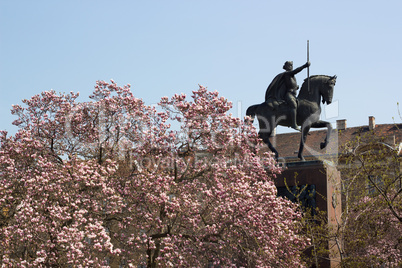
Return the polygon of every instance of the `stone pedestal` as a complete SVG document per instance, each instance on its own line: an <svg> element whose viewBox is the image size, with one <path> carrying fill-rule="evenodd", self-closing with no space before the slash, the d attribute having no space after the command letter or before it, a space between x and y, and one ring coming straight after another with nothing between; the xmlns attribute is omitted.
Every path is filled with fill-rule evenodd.
<svg viewBox="0 0 402 268"><path fill-rule="evenodd" d="M282 173L275 179L275 183L278 189L278 195L288 197L291 201L296 201L294 197L296 195L300 196L298 202L302 202L303 206L316 207L325 214L327 222L334 227L341 223L341 181L340 172L331 164L320 161L307 161L303 162L296 162L287 164ZM320 267L335 267L339 265L339 251L335 240L333 241L328 241L328 248L330 252L329 260L320 259Z"/></svg>

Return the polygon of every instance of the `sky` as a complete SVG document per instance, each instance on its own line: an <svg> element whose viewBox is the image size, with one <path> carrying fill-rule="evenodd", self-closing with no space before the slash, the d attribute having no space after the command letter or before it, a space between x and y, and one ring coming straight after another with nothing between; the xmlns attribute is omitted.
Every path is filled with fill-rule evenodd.
<svg viewBox="0 0 402 268"><path fill-rule="evenodd" d="M331 121L336 127L336 120L347 119L347 127L367 125L369 116L375 116L377 125L402 121L398 114L397 102L402 102L402 83L398 80L402 72L402 0L380 1L362 1L340 0L336 1L206 0L201 1L185 0L135 0L72 0L66 1L42 0L30 1L14 0L0 0L0 130L7 130L11 135L18 130L12 123L17 118L9 112L13 104L22 104L21 100L51 89L57 92L80 92L80 100L85 102L92 91L97 80L115 80L119 86L131 84L134 95L150 105L157 103L161 97L185 92L188 96L202 84L212 91L216 91L234 103L231 112L234 116L243 117L248 106L264 101L265 90L274 77L282 71L283 62L292 60L296 68L307 61L307 39L309 43L310 74L337 75L333 104L323 106L322 120ZM296 76L299 86L308 73L305 69ZM291 132L289 128L279 128L278 133Z"/></svg>

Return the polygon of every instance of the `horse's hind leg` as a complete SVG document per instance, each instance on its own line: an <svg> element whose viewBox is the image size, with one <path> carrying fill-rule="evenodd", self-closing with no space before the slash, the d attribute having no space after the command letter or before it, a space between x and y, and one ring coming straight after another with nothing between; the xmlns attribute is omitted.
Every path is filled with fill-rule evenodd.
<svg viewBox="0 0 402 268"><path fill-rule="evenodd" d="M279 155L277 151L270 141L270 137L275 127L275 116L271 115L267 115L265 116L257 116L259 123L260 130L259 131L259 135L260 137L263 141L274 154L275 155L275 159L278 160Z"/></svg>
<svg viewBox="0 0 402 268"><path fill-rule="evenodd" d="M262 120L260 120L260 127L260 132L259 133L260 137L263 141L274 154L275 155L275 159L278 160L278 157L279 155L277 151L270 141L270 138L275 126L273 125L275 121L275 119L274 117L270 119L272 120L266 120L265 118Z"/></svg>
<svg viewBox="0 0 402 268"><path fill-rule="evenodd" d="M266 132L264 133L260 133L260 136L263 141L274 154L275 155L275 159L278 160L278 157L279 155L277 151L270 141L271 132Z"/></svg>

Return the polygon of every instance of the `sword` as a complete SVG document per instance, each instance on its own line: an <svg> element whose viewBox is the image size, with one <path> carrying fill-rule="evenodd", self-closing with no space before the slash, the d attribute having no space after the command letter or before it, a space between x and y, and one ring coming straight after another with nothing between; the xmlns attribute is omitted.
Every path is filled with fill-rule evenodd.
<svg viewBox="0 0 402 268"><path fill-rule="evenodd" d="M307 80L308 90L309 94L311 94L310 90L310 86L309 71L309 65L307 68L307 77L308 75ZM309 62L309 40L307 40L307 62Z"/></svg>

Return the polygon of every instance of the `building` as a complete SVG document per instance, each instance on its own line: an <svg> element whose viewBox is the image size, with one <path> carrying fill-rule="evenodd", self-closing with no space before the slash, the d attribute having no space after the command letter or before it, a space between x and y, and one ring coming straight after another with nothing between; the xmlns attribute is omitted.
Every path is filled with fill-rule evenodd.
<svg viewBox="0 0 402 268"><path fill-rule="evenodd" d="M279 195L285 196L294 194L294 188L310 189L308 202L313 204L325 213L328 224L335 226L341 224L341 214L348 209L348 204L362 197L378 194L377 189L374 184L381 185L383 178L393 172L400 181L395 184L402 190L402 180L399 175L402 169L402 124L375 124L375 117L369 116L368 125L347 128L347 120L337 120L336 129L331 130L331 137L326 148L321 149L319 144L325 140L327 129L311 131L306 140L304 154L306 161L301 163L297 156L301 135L300 133L290 133L274 135L270 138L272 143L279 153L279 161L285 168L283 174L277 178L275 182L278 188ZM328 241L329 256L320 259L320 267L338 267L340 259L340 252L346 243L339 237L334 240ZM359 177L352 174L362 163L353 159L357 155L370 155L382 156L375 159L377 167L375 176L365 174ZM284 189L285 183L288 190Z"/></svg>
<svg viewBox="0 0 402 268"><path fill-rule="evenodd" d="M331 130L331 137L328 145L325 149L320 149L320 143L324 141L327 131L326 129L315 131L310 131L305 144L304 154L305 160L331 160L337 163L345 148L346 143L359 137L370 135L377 138L379 143L390 148L390 149L397 150L399 155L402 155L402 124L382 124L376 125L374 117L370 115L368 125L347 128L347 120L337 120L336 125L337 123L336 129ZM294 133L289 133L273 135L271 138L272 143L279 153L279 161L283 163L295 162L299 161L297 155L299 148L300 138L301 134L296 132ZM349 148L352 150L358 148Z"/></svg>

